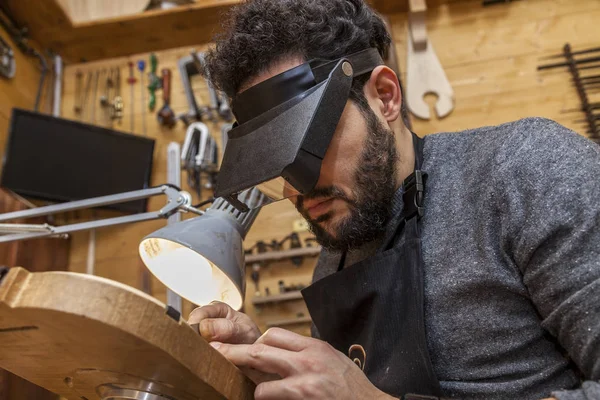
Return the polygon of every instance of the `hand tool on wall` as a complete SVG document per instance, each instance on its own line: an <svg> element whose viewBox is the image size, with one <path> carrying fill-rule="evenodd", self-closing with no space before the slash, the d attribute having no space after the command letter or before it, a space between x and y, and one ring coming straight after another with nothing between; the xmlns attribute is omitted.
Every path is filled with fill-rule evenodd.
<svg viewBox="0 0 600 400"><path fill-rule="evenodd" d="M192 56L190 55L178 59L178 66L188 105L188 112L180 117L187 125L189 120L201 121L205 115L210 113L208 107L204 107L200 108L194 95L192 85L191 86L192 77L198 74L198 69Z"/></svg>
<svg viewBox="0 0 600 400"><path fill-rule="evenodd" d="M154 111L156 103L156 91L161 88L162 83L161 79L157 75L157 69L158 61L157 57L154 53L150 55L150 68L148 89L149 91L149 102L148 107L150 111Z"/></svg>
<svg viewBox="0 0 600 400"><path fill-rule="evenodd" d="M63 70L63 62L62 58L58 55L54 55L53 59L54 65L54 77L53 100L52 104L53 108L52 111L52 115L59 118L61 111L62 88Z"/></svg>
<svg viewBox="0 0 600 400"><path fill-rule="evenodd" d="M538 71L547 69L551 69L561 67L569 67L570 63L567 61L568 62L564 62L542 65L537 67ZM588 64L598 62L600 62L600 57L588 57L590 58L577 59L573 59L573 63L577 65L584 64Z"/></svg>
<svg viewBox="0 0 600 400"><path fill-rule="evenodd" d="M87 73L85 87L83 95L83 100L81 104L81 110L82 118L86 119L85 118L84 116L85 114L85 109L87 105L89 92L90 92L92 83L93 75L91 71Z"/></svg>
<svg viewBox="0 0 600 400"><path fill-rule="evenodd" d="M113 77L114 73L114 68L110 68L105 71L104 87L103 92L99 99L101 107L103 111L105 123L107 123L110 125L111 116L112 112L112 101L111 94L114 90L114 81Z"/></svg>
<svg viewBox="0 0 600 400"><path fill-rule="evenodd" d="M278 283L279 292L280 294L292 292L296 292L300 291L306 287L306 285L301 284L295 285L291 285L285 286L285 281L281 280Z"/></svg>
<svg viewBox="0 0 600 400"><path fill-rule="evenodd" d="M280 250L285 243L289 240L290 242L290 249L295 249L302 248L302 244L300 240L299 235L295 232L293 232L278 243L277 244L275 250ZM303 261L303 257L299 256L295 256L290 258L290 259L295 266L300 266Z"/></svg>
<svg viewBox="0 0 600 400"><path fill-rule="evenodd" d="M79 70L77 70L76 73L75 88L75 92L74 111L76 114L80 114L82 110L83 102L83 73Z"/></svg>
<svg viewBox="0 0 600 400"><path fill-rule="evenodd" d="M261 240L256 242L253 246L245 250L245 255L246 265L252 265L255 263L261 263L261 265L270 261L285 260L290 259L296 266L300 265L304 257L317 255L321 252L321 247L312 245L313 238L306 238L303 245L298 235L295 231L280 241L274 239L269 243ZM290 247L284 250L283 246L289 239Z"/></svg>
<svg viewBox="0 0 600 400"><path fill-rule="evenodd" d="M256 296L260 296L261 295L259 283L260 281L260 274L261 264L259 263L254 263L253 265L252 263L251 279L253 282L255 287L255 291L254 295Z"/></svg>
<svg viewBox="0 0 600 400"><path fill-rule="evenodd" d="M188 126L181 154L181 164L183 169L187 172L188 178L188 185L195 190L200 199L202 196L202 189L212 189L216 182L216 178L218 171L218 147L215 140L210 134L208 127L203 122L195 122ZM206 180L203 184L203 176L206 176Z"/></svg>
<svg viewBox="0 0 600 400"><path fill-rule="evenodd" d="M587 54L600 52L600 47L593 47L595 48L591 48L572 52L573 57L574 56L579 56L577 55ZM541 57L540 60L546 60L550 59L563 58L565 54L561 53L560 54L556 54L544 57Z"/></svg>
<svg viewBox="0 0 600 400"><path fill-rule="evenodd" d="M180 73L188 104L188 113L179 117L186 122L188 119L200 121L207 117L212 121L217 121L219 117L226 121L233 121L233 115L229 103L226 96L222 93L214 89L210 81L206 78L206 83L210 102L209 106L199 106L194 95L194 91L191 84L193 76L199 75L202 68L203 59L204 55L193 50L190 55L179 59L178 66Z"/></svg>
<svg viewBox="0 0 600 400"><path fill-rule="evenodd" d="M425 0L409 0L410 9L409 16L407 52L407 101L408 107L413 114L422 119L430 119L430 112L428 104L422 99L425 95L431 93L438 96L435 108L438 118L446 117L454 108L454 93L441 64L430 41L427 36L425 20L426 8Z"/></svg>
<svg viewBox="0 0 600 400"><path fill-rule="evenodd" d="M9 45L4 39L0 37L0 75L5 78L9 79L14 77L16 70L16 64L13 51Z"/></svg>
<svg viewBox="0 0 600 400"><path fill-rule="evenodd" d="M135 102L134 95L134 87L137 80L134 75L134 66L133 62L129 61L128 64L129 72L129 76L127 81L130 86L130 128L132 133L134 133L135 108L134 106Z"/></svg>
<svg viewBox="0 0 600 400"><path fill-rule="evenodd" d="M121 77L120 68L116 66L115 71L116 76L115 81L115 97L112 103L112 112L111 116L113 120L117 119L120 124L123 114L123 110L124 106L123 104L123 100L121 96Z"/></svg>
<svg viewBox="0 0 600 400"><path fill-rule="evenodd" d="M142 118L142 130L143 136L147 136L146 123L146 115L145 92L146 89L144 85L144 73L146 64L144 60L140 60L137 62L137 66L140 73L141 100Z"/></svg>
<svg viewBox="0 0 600 400"><path fill-rule="evenodd" d="M565 110L561 110L561 114L577 112L582 112L586 111L582 108L580 107L578 108L569 109ZM592 103L589 103L591 109L594 110L600 110L600 102L596 102Z"/></svg>
<svg viewBox="0 0 600 400"><path fill-rule="evenodd" d="M260 272L263 262L253 262L252 267L251 278L255 286L255 296L259 296L261 295L259 283L260 281ZM267 245L263 242L257 242L256 247L258 254L261 254L267 252Z"/></svg>
<svg viewBox="0 0 600 400"><path fill-rule="evenodd" d="M95 73L94 84L94 88L92 98L90 113L90 123L93 124L95 123L95 118L96 102L99 84L100 72L98 69Z"/></svg>
<svg viewBox="0 0 600 400"><path fill-rule="evenodd" d="M52 110L52 106L54 94L54 81L55 77L54 64L54 55L51 51L47 50L48 57L51 61L49 64L48 74L48 78L44 84L44 88L42 90L42 94L45 90L45 98L42 102L44 106L45 110L39 110L51 116Z"/></svg>
<svg viewBox="0 0 600 400"><path fill-rule="evenodd" d="M210 109L213 114L211 115L211 119L216 120L214 114L215 113L219 115L224 121L231 122L233 119L233 115L226 96L222 93L216 90L209 79L206 79L207 88L209 92L210 104ZM200 73L203 69L203 62L204 54L193 51L190 55L191 56L196 69L196 73Z"/></svg>
<svg viewBox="0 0 600 400"><path fill-rule="evenodd" d="M0 13L0 24L13 40L21 52L26 55L38 59L40 64L40 77L34 107L35 112L39 110L41 96L47 72L48 72L48 64L44 56L34 48L30 46L27 38L28 30L23 27L18 27L9 17L7 13Z"/></svg>
<svg viewBox="0 0 600 400"><path fill-rule="evenodd" d="M600 61L600 57L596 56L584 58L578 58L579 55L594 53L600 52L600 48L591 48L578 51L572 51L570 44L566 43L563 48L562 56L566 59L564 62L541 65L537 67L538 71L564 67L568 67L573 82L581 103L580 110L584 112L585 116L585 121L588 125L587 130L590 138L600 144L600 128L598 124L600 116L597 112L596 104L591 102L590 103L589 92L596 89L600 83L600 75L594 75L582 76L581 73L582 66ZM552 59L558 56L551 56Z"/></svg>
<svg viewBox="0 0 600 400"><path fill-rule="evenodd" d="M157 115L157 120L163 125L172 128L175 124L175 115L170 107L171 85L171 73L170 69L162 69L161 74L162 78L163 98L163 107L159 111Z"/></svg>
<svg viewBox="0 0 600 400"><path fill-rule="evenodd" d="M106 71L105 75L104 88L103 92L100 97L100 104L103 108L108 106L109 104L110 90L112 87L112 75L113 69L111 68Z"/></svg>
<svg viewBox="0 0 600 400"><path fill-rule="evenodd" d="M40 73L40 78L37 91L34 107L34 111L39 111L40 103L46 77L49 70L47 61L41 54L39 55L41 72Z"/></svg>

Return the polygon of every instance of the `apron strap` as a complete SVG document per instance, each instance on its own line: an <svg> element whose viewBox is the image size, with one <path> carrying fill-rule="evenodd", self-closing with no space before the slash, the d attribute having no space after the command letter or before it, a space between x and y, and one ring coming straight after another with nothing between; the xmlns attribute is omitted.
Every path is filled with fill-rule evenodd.
<svg viewBox="0 0 600 400"><path fill-rule="evenodd" d="M414 172L403 181L403 209L401 217L400 217L392 235L388 237L384 242L384 246L380 247L381 251L389 249L394 245L397 239L404 228L406 222L416 216L419 221L424 212L423 204L424 198L424 187L427 174L421 170L423 159L424 140L411 131L413 139L413 144L415 160ZM346 250L341 255L337 271L341 271L344 267L346 258ZM420 238L420 231L417 223L416 232Z"/></svg>
<svg viewBox="0 0 600 400"><path fill-rule="evenodd" d="M403 208L401 216L397 219L397 225L391 235L387 236L383 246L379 250L384 251L391 249L395 245L406 225L411 219L415 218L414 224L414 233L416 237L420 237L420 228L418 222L425 212L423 207L425 182L427 174L420 170L423 162L423 154L424 140L412 132L415 157L415 171L405 179L402 184L403 192Z"/></svg>

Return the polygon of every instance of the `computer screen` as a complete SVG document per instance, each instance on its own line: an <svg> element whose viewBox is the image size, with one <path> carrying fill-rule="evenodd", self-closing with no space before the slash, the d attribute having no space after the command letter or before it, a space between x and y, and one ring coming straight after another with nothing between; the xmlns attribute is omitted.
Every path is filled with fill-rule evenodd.
<svg viewBox="0 0 600 400"><path fill-rule="evenodd" d="M109 129L20 109L13 109L0 182L0 186L11 190L23 196L45 200L61 202L84 199L142 189L149 187L153 160L154 140ZM146 212L146 200L139 200L105 207L132 213Z"/></svg>

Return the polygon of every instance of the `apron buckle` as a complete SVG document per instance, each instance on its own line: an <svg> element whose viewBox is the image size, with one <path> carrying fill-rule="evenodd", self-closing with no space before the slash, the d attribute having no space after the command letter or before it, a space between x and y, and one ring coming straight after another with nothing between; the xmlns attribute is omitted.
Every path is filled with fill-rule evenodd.
<svg viewBox="0 0 600 400"><path fill-rule="evenodd" d="M403 183L404 189L403 198L405 214L404 219L407 221L416 215L417 215L420 220L424 213L424 209L423 205L424 201L424 195L425 181L428 174L420 170L415 170L410 176L405 179Z"/></svg>

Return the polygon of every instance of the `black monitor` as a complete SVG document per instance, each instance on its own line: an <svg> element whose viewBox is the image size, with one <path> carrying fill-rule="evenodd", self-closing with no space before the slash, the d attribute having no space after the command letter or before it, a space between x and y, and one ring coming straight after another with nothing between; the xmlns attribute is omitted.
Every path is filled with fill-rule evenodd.
<svg viewBox="0 0 600 400"><path fill-rule="evenodd" d="M0 182L0 186L11 190L23 196L45 200L60 202L84 199L142 189L149 187L153 160L154 140L87 124L20 109L13 109ZM147 199L113 205L106 207L130 213L146 212Z"/></svg>

